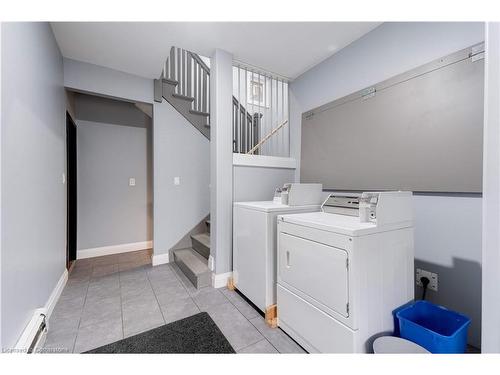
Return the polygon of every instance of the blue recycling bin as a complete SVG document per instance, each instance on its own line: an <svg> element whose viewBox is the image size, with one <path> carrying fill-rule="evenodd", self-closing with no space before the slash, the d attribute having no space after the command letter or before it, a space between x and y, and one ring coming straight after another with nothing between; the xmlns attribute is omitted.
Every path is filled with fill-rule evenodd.
<svg viewBox="0 0 500 375"><path fill-rule="evenodd" d="M416 343L433 353L464 353L467 345L467 331L470 324L470 318L441 306L430 303L431 302L421 300L403 306L395 311L395 315L398 322L399 333L400 337Z"/></svg>

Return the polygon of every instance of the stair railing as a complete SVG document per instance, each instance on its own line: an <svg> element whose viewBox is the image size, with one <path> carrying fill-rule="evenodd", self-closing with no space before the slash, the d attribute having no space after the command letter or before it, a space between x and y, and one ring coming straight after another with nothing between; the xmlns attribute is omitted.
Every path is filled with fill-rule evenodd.
<svg viewBox="0 0 500 375"><path fill-rule="evenodd" d="M202 113L210 113L210 69L197 54L177 47L172 47L170 51L169 57L165 63L162 73L162 78L177 83L174 94L189 98L193 98L192 103L192 110Z"/></svg>
<svg viewBox="0 0 500 375"><path fill-rule="evenodd" d="M249 154L255 154L258 149L268 140L274 135L289 122L286 119L285 121L275 128L261 140L251 149L246 153Z"/></svg>
<svg viewBox="0 0 500 375"><path fill-rule="evenodd" d="M232 121L233 125L233 153L246 153L257 144L260 136L260 121L263 115L259 113L250 114L246 109L233 95L233 109L232 113L233 117Z"/></svg>
<svg viewBox="0 0 500 375"><path fill-rule="evenodd" d="M285 78L276 76L258 69L242 65L233 66L233 126L233 153L256 154L271 156L289 156L289 129L284 127L288 118L288 82ZM267 136L261 141L262 135ZM275 129L272 127L282 124Z"/></svg>

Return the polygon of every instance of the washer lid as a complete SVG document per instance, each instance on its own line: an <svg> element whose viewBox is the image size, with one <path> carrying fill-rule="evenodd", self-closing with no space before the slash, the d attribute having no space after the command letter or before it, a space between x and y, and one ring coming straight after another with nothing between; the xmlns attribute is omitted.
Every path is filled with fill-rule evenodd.
<svg viewBox="0 0 500 375"><path fill-rule="evenodd" d="M411 227L411 222L406 222L396 223L383 226L378 226L374 223L370 222L360 222L359 217L321 212L312 212L310 213L286 214L279 216L279 220L290 223L313 228L350 236L358 236L376 233L385 231Z"/></svg>
<svg viewBox="0 0 500 375"><path fill-rule="evenodd" d="M253 202L234 202L234 206L243 207L249 209L266 212L281 212L285 213L288 211L306 210L315 211L320 211L320 205L293 206L286 205L273 202L275 201L255 201Z"/></svg>
<svg viewBox="0 0 500 375"><path fill-rule="evenodd" d="M373 346L374 353L379 354L407 354L411 353L416 354L431 354L428 350L417 344L411 341L403 339L398 337L390 336L384 336L378 338L374 341Z"/></svg>
<svg viewBox="0 0 500 375"><path fill-rule="evenodd" d="M321 212L314 212L310 213L294 214L279 216L284 221L290 223L337 233L352 236L373 233L378 231L376 225L373 223L361 223L359 217Z"/></svg>

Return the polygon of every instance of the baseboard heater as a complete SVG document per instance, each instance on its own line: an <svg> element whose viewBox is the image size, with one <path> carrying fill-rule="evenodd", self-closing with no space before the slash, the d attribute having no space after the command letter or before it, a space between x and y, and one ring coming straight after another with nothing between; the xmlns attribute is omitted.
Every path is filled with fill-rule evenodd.
<svg viewBox="0 0 500 375"><path fill-rule="evenodd" d="M48 329L47 314L47 309L42 308L35 310L32 318L23 332L16 346L15 351L21 353L27 353L29 354L39 352L43 348L45 341Z"/></svg>

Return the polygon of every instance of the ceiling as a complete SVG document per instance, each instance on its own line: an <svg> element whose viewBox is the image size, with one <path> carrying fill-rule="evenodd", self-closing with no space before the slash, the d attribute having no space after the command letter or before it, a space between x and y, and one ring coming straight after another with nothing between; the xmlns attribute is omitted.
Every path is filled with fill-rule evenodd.
<svg viewBox="0 0 500 375"><path fill-rule="evenodd" d="M205 56L211 56L215 48L220 48L232 53L235 60L293 79L378 26L381 23L367 22L200 22L144 22L140 23L128 22L55 22L51 24L57 41L64 57L84 61L149 78L158 78L171 46L181 47Z"/></svg>

